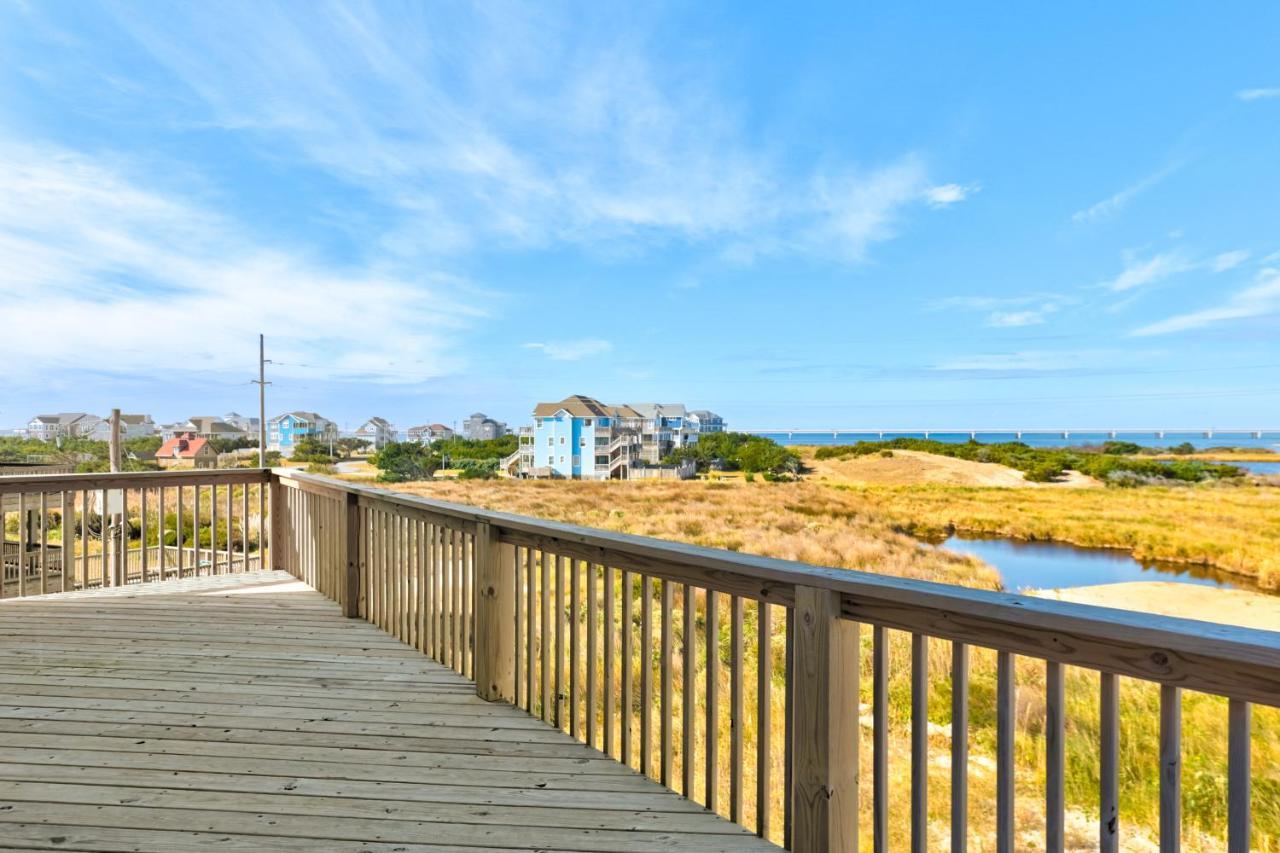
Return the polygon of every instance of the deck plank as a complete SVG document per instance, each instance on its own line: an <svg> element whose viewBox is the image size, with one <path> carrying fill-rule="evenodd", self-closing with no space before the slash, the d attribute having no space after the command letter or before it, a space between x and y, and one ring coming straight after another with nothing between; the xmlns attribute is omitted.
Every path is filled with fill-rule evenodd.
<svg viewBox="0 0 1280 853"><path fill-rule="evenodd" d="M763 850L778 849L512 707L481 701L470 682L361 620L344 619L337 606L283 573L254 573L34 597L0 603L0 741L0 849L117 850L344 850L381 851L494 850Z"/></svg>

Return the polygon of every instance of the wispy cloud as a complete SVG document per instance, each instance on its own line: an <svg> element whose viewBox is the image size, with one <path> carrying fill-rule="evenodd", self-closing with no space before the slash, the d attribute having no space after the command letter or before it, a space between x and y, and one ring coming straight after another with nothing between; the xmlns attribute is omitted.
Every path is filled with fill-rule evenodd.
<svg viewBox="0 0 1280 853"><path fill-rule="evenodd" d="M1169 277L1195 268L1196 264L1178 252L1160 253L1147 258L1138 257L1135 253L1130 252L1125 254L1123 270L1114 278L1104 282L1102 286L1116 292L1124 292L1156 283Z"/></svg>
<svg viewBox="0 0 1280 853"><path fill-rule="evenodd" d="M943 208L962 201L979 192L981 188L979 184L965 185L949 183L930 187L925 192L925 197L930 207L937 208Z"/></svg>
<svg viewBox="0 0 1280 853"><path fill-rule="evenodd" d="M605 339L588 339L548 342L532 342L523 344L524 348L540 351L550 359L560 361L576 361L610 352L613 348L613 344Z"/></svg>
<svg viewBox="0 0 1280 853"><path fill-rule="evenodd" d="M337 266L261 243L234 223L192 202L148 188L112 164L48 146L36 146L0 141L0 279L5 349L41 355L8 363L8 378L27 382L62 369L92 368L126 374L157 376L174 371L244 373L253 365L256 331L268 330L277 374L294 374L298 365L323 364L335 377L384 382L420 381L455 370L460 365L450 346L453 336L481 313L449 294L465 294L467 282L439 274L402 275L376 266ZM57 344L50 346L50 328L57 328Z"/></svg>
<svg viewBox="0 0 1280 853"><path fill-rule="evenodd" d="M1252 88L1238 91L1236 94L1237 99L1244 101L1250 101L1266 99L1280 98L1280 88Z"/></svg>
<svg viewBox="0 0 1280 853"><path fill-rule="evenodd" d="M840 158L816 164L791 163L753 141L739 107L716 87L716 68L692 63L675 69L652 58L645 12L597 19L589 26L547 7L436 7L320 4L303 15L287 15L287 8L231 3L217 7L187 6L162 19L130 6L115 7L119 23L183 89L181 121L225 128L280 149L370 193L393 221L380 242L389 253L431 255L480 247L517 249L567 244L607 249L679 240L745 261L758 254L805 253L853 263L864 260L870 245L893 237L912 206L955 204L977 187L932 183L922 161L905 153L871 165Z"/></svg>
<svg viewBox="0 0 1280 853"><path fill-rule="evenodd" d="M1234 250L1217 254L1209 263L1211 270L1216 273L1228 271L1237 267L1249 259L1251 253L1246 250Z"/></svg>
<svg viewBox="0 0 1280 853"><path fill-rule="evenodd" d="M969 372L973 373L990 372L1014 373L1021 372L1062 372L1094 367L1103 367L1114 364L1124 354L1113 350L1026 350L1012 352L969 355L946 360L933 365L932 370L944 372Z"/></svg>
<svg viewBox="0 0 1280 853"><path fill-rule="evenodd" d="M996 311L988 315L985 323L988 327L1001 328L1011 328L1044 324L1049 314L1056 310L1056 306L1048 305L1040 309L1034 310L1010 311Z"/></svg>
<svg viewBox="0 0 1280 853"><path fill-rule="evenodd" d="M1280 269L1264 268L1258 274L1253 284L1235 293L1224 303L1214 307L1181 314L1136 329L1131 334L1135 336L1155 336L1192 330L1228 321L1256 318L1280 313Z"/></svg>
<svg viewBox="0 0 1280 853"><path fill-rule="evenodd" d="M1072 216L1072 220L1078 223L1091 222L1108 219L1120 211L1136 198L1165 180L1180 168L1181 164L1175 164L1166 167L1119 191L1087 208L1075 212Z"/></svg>
<svg viewBox="0 0 1280 853"><path fill-rule="evenodd" d="M1036 293L1021 296L1001 297L963 296L949 297L932 301L928 306L933 310L961 309L986 312L984 325L991 328L1014 328L1045 324L1050 316L1074 300L1057 294Z"/></svg>

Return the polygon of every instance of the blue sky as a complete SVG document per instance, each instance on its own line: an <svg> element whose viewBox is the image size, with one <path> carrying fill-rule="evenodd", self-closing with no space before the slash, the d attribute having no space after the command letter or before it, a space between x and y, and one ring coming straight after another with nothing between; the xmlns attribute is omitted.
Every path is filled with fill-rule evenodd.
<svg viewBox="0 0 1280 853"><path fill-rule="evenodd" d="M719 411L739 427L1280 426L1280 6L1270 3L1133 5L817 4L104 3L6 1L0 15L0 426L17 426L37 410L145 410L162 420L255 407L256 333L268 334L271 411L312 408L351 426L376 413L402 426L483 411L522 423L536 401L582 392L610 401L678 401Z"/></svg>

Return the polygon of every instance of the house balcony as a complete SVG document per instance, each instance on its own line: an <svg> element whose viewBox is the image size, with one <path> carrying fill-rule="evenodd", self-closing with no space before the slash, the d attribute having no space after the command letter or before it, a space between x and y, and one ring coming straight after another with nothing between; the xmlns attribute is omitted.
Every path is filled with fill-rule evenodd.
<svg viewBox="0 0 1280 853"><path fill-rule="evenodd" d="M1086 771L1101 784L1092 812L1098 848L1117 851L1126 813L1119 795L1121 749L1144 748L1121 741L1118 692L1150 688L1157 693L1161 847L1179 849L1182 767L1203 739L1180 737L1183 690L1222 696L1229 721L1221 836L1230 851L1249 851L1254 771L1249 747L1253 704L1280 704L1280 634L796 563L493 512L280 469L0 477L3 522L18 514L15 576L0 587L0 724L4 737L0 847L70 850L605 850L842 850L950 835L962 850L971 811L991 823L996 848L1064 850L1069 773L1063 746L1068 724L1097 734L1097 750ZM947 647L951 732L970 733L970 703L992 700L994 762L970 761L970 736L938 736L929 699L930 644ZM1100 701L1096 718L1082 719L1063 685L1088 670ZM911 686L908 719L890 717L890 677L906 668ZM995 658L993 690L970 689L970 659ZM1043 763L1029 764L1014 744L1031 727L1043 736ZM890 772L890 757L910 764L910 784ZM1018 682L1028 663L1044 674L1043 683ZM927 772L945 762L946 787Z"/></svg>

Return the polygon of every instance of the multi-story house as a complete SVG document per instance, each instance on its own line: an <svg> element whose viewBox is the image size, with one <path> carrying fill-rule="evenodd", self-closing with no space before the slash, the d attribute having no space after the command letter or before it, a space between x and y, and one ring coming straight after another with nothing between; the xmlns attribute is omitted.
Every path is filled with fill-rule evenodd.
<svg viewBox="0 0 1280 853"><path fill-rule="evenodd" d="M378 450L395 441L395 429L386 419L376 416L369 419L355 431L355 437L370 443L374 449Z"/></svg>
<svg viewBox="0 0 1280 853"><path fill-rule="evenodd" d="M502 467L507 473L519 476L595 479L628 479L635 468L658 466L672 451L697 441L698 432L684 422L685 408L678 404L606 405L590 397L576 395L556 403L540 403L534 408L534 426L520 429L518 450L503 461ZM692 476L691 466L680 466L680 476Z"/></svg>
<svg viewBox="0 0 1280 853"><path fill-rule="evenodd" d="M726 428L724 419L714 412L707 410L695 410L688 413L686 421L694 426L700 434L725 432Z"/></svg>
<svg viewBox="0 0 1280 853"><path fill-rule="evenodd" d="M259 433L260 422L259 418L240 415L239 413L232 411L221 417L223 421L235 427L245 433L255 436Z"/></svg>
<svg viewBox="0 0 1280 853"><path fill-rule="evenodd" d="M326 441L338 439L338 429L336 424L314 412L296 411L276 416L268 422L268 450L278 451L287 457L292 454L298 442L305 438L313 438Z"/></svg>
<svg viewBox="0 0 1280 853"><path fill-rule="evenodd" d="M120 414L121 439L128 439L151 436L157 434L158 428L149 414ZM88 436L96 440L109 441L111 436L111 426L109 418L100 420L89 432Z"/></svg>
<svg viewBox="0 0 1280 853"><path fill-rule="evenodd" d="M48 441L52 441L62 438L69 438L87 436L101 419L88 413L38 414L27 423L26 433L27 437Z"/></svg>
<svg viewBox="0 0 1280 853"><path fill-rule="evenodd" d="M467 439L476 440L490 440L506 435L509 431L506 423L495 420L480 412L476 412L463 421L463 434Z"/></svg>
<svg viewBox="0 0 1280 853"><path fill-rule="evenodd" d="M161 437L166 441L181 434L192 433L206 439L228 439L233 440L256 437L256 431L250 431L216 416L192 416L185 421L160 426Z"/></svg>
<svg viewBox="0 0 1280 853"><path fill-rule="evenodd" d="M447 440L455 436L454 430L444 424L434 423L412 427L407 432L407 441L423 444L429 444L438 440Z"/></svg>

